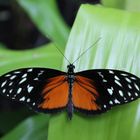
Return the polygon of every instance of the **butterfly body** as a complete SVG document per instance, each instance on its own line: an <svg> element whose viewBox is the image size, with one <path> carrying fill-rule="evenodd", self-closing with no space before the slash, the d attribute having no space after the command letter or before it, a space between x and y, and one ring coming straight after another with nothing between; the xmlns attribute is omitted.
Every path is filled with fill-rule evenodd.
<svg viewBox="0 0 140 140"><path fill-rule="evenodd" d="M75 80L74 70L75 66L71 64L67 66L68 70L67 75L67 79L69 87L69 91L68 94L69 92L68 100L67 109L69 118L71 119L72 118L73 110L72 94L74 80Z"/></svg>
<svg viewBox="0 0 140 140"><path fill-rule="evenodd" d="M136 76L130 73L118 70L106 69L88 70L75 73L74 71L75 65L71 64L67 66L68 70L67 73L60 71L52 69L46 68L25 68L12 71L5 74L0 77L0 94L6 97L15 101L21 102L27 105L34 110L39 112L48 113L53 113L61 111L65 109L67 110L68 116L71 120L74 110L86 114L91 114L91 115L103 113L109 110L114 106L123 104L128 103L137 99L140 97L140 79Z"/></svg>

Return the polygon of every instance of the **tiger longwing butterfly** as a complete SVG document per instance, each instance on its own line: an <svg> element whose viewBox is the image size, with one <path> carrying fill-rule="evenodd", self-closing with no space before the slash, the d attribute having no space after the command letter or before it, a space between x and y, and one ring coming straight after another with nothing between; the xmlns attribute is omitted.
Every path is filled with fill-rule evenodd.
<svg viewBox="0 0 140 140"><path fill-rule="evenodd" d="M68 116L71 120L74 110L87 114L99 114L105 112L109 110L114 106L124 104L135 100L140 97L140 79L136 76L132 74L123 71L108 69L103 69L91 70L83 71L75 73L74 70L75 67L72 63L67 66L68 69L67 73L60 71L52 69L46 68L26 68L15 70L6 74L2 75L0 78L0 93L5 96L13 100L25 103L34 110L39 112L50 113L57 112L67 108Z"/></svg>
<svg viewBox="0 0 140 140"><path fill-rule="evenodd" d="M87 114L99 114L105 112L109 110L114 106L124 104L135 100L140 97L140 78L134 75L127 72L117 70L107 69L88 70L75 73L74 70L75 66L73 64L85 53L98 42L100 38L86 50L72 63L66 58L59 48L55 46L58 50L65 58L69 62L68 69L67 73L65 72L47 68L26 68L15 70L5 74L0 77L0 93L10 99L24 103L34 110L39 112L48 113L53 113L58 112L62 110L67 109L68 116L71 120L74 110Z"/></svg>

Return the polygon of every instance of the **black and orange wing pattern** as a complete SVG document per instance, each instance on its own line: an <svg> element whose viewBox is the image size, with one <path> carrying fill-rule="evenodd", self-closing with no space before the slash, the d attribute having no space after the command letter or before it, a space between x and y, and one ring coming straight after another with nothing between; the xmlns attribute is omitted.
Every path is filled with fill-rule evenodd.
<svg viewBox="0 0 140 140"><path fill-rule="evenodd" d="M88 112L92 111L96 112L101 109L99 108L101 107L97 104L97 100L99 97L99 93L93 80L90 79L82 76L77 75L79 76L76 76L75 81L73 85L73 88L72 101L74 105L75 109L77 109L81 111L83 110L84 111L88 111Z"/></svg>
<svg viewBox="0 0 140 140"><path fill-rule="evenodd" d="M139 98L140 96L140 78L132 74L123 71L107 69L100 69L96 70L89 70L76 73L75 84L74 82L73 93L73 102L75 109L84 113L89 114L97 114L105 112L110 109L114 106L124 104L135 100Z"/></svg>
<svg viewBox="0 0 140 140"><path fill-rule="evenodd" d="M72 102L75 110L88 114L99 114L105 112L110 109L114 106L124 104L135 100L140 97L140 79L136 76L132 74L123 71L107 69L100 69L96 70L89 70L75 73L73 85L72 90ZM0 77L0 93L10 99L21 102L26 104L34 110L41 112L51 113L59 111L67 107L68 102L69 98L69 85L66 73L56 70L45 68L25 68L21 69L15 70L6 74Z"/></svg>
<svg viewBox="0 0 140 140"><path fill-rule="evenodd" d="M68 94L65 90L62 89L66 88L66 86L65 73L60 71L46 68L25 68L21 69L15 70L14 71L7 73L0 77L0 93L10 99L21 102L26 104L34 110L36 111L43 112L55 112L62 109L66 107L67 102ZM59 88L56 87L60 86L59 87Z"/></svg>

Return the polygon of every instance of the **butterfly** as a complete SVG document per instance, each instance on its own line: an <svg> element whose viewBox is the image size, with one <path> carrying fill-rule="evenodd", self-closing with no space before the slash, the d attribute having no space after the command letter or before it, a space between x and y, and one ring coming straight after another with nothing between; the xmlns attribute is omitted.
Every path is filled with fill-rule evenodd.
<svg viewBox="0 0 140 140"><path fill-rule="evenodd" d="M137 99L140 97L140 79L136 76L130 73L124 71L109 69L102 69L88 70L75 73L74 71L75 67L72 63L67 66L68 69L66 73L58 70L46 68L27 68L19 69L9 72L5 74L0 77L0 94L5 96L10 99L23 103L27 105L34 110L39 112L48 113L53 113L58 112L63 110L67 110L68 116L71 120L74 111L76 111L87 114L98 114L103 113L109 110L114 106L123 104L128 103Z"/></svg>

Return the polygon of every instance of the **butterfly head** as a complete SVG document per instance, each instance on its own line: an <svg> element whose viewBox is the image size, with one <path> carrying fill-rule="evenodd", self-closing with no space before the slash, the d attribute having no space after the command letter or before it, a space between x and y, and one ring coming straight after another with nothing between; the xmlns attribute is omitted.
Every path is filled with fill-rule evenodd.
<svg viewBox="0 0 140 140"><path fill-rule="evenodd" d="M67 67L68 69L68 73L74 73L75 66L73 64L69 64Z"/></svg>

